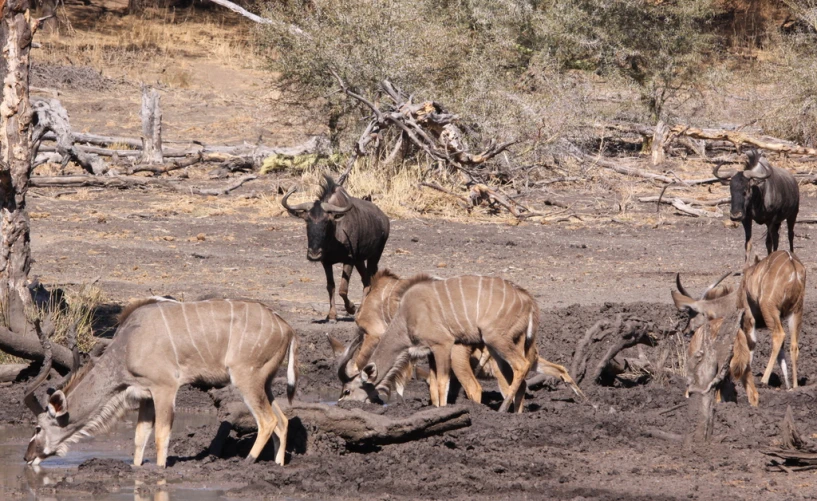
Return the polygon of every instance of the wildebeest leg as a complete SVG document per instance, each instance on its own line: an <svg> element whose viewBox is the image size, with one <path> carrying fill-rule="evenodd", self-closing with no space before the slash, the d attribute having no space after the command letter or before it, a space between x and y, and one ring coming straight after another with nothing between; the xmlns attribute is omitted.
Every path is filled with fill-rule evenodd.
<svg viewBox="0 0 817 501"><path fill-rule="evenodd" d="M752 220L747 217L743 220L743 224L745 236L745 262L749 263L752 246L751 240L752 236Z"/></svg>
<svg viewBox="0 0 817 501"><path fill-rule="evenodd" d="M345 308L348 313L353 315L355 312L355 305L348 298L349 281L353 270L353 265L350 263L344 263L343 265L341 281L339 291L339 296L343 299Z"/></svg>
<svg viewBox="0 0 817 501"><path fill-rule="evenodd" d="M155 417L154 405L152 400L144 400L140 402L134 439L135 449L133 462L134 466L140 466L143 462L145 449L148 441L153 430Z"/></svg>
<svg viewBox="0 0 817 501"><path fill-rule="evenodd" d="M371 279L373 275L370 271L368 267L364 261L358 261L355 263L355 267L360 275L364 290L364 296L368 294L371 284Z"/></svg>
<svg viewBox="0 0 817 501"><path fill-rule="evenodd" d="M779 233L782 222L775 222L768 225L767 229L766 244L767 250L767 254L770 254L778 249L779 241Z"/></svg>
<svg viewBox="0 0 817 501"><path fill-rule="evenodd" d="M796 216L792 216L787 220L788 236L790 250L793 254L794 248L793 250L794 232L794 228L796 220Z"/></svg>
<svg viewBox="0 0 817 501"><path fill-rule="evenodd" d="M334 300L335 286L332 265L327 262L322 262L326 276L327 286L327 291L329 295L329 301L330 307L327 319L331 322L336 321L337 317L336 309Z"/></svg>

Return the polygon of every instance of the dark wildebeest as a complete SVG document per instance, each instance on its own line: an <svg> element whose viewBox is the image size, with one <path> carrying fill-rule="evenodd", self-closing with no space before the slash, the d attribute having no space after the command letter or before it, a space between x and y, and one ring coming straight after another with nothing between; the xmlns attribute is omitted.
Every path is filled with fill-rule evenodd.
<svg viewBox="0 0 817 501"><path fill-rule="evenodd" d="M284 208L293 216L306 220L308 242L307 259L311 261L321 261L325 271L330 304L327 320L335 322L337 315L334 300L335 284L333 276L332 266L337 263L344 263L339 293L344 302L346 311L350 314L355 314L355 306L348 298L348 283L354 266L360 275L364 288L364 294L368 291L371 277L377 272L378 264L389 235L389 219L375 204L351 196L329 176L324 176L324 181L317 201L290 206L286 201L296 188L290 189L281 201Z"/></svg>
<svg viewBox="0 0 817 501"><path fill-rule="evenodd" d="M793 175L783 169L771 166L767 160L756 150L747 151L748 161L743 171L729 176L719 176L720 164L714 169L713 174L725 184L729 183L731 195L730 218L734 221L742 221L745 233L745 259L748 263L751 250L752 221L767 225L766 246L768 254L778 249L779 232L783 219L787 222L790 252L793 252L794 227L799 209L799 187Z"/></svg>

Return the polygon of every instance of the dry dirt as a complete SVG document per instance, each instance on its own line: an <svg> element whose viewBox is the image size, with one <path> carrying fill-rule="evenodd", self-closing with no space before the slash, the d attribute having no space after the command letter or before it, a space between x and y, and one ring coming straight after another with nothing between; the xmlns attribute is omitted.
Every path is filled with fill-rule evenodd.
<svg viewBox="0 0 817 501"><path fill-rule="evenodd" d="M327 499L386 498L519 499L561 498L565 499L798 498L817 493L812 473L770 473L760 450L774 444L786 405L790 405L805 437L817 432L817 420L809 410L816 393L817 351L810 339L817 322L809 297L800 354L801 389L789 393L777 387L761 388L761 408L750 408L741 392L737 402L718 405L715 443L694 451L647 435L650 428L681 434L689 430L686 409L670 409L684 403L682 378L677 375L647 385L600 388L584 383L589 403L576 403L570 391L559 385L530 393L523 415L498 415L498 391L486 381L485 406L459 400L470 409L473 423L470 428L410 443L363 451L348 450L340 440L309 429L305 448L302 425L293 419L292 453L285 468L267 459L249 467L241 461L251 444L252 436L228 443L226 460L207 457L206 450L215 433L215 424L175 434L171 442L172 467L160 472L150 465L133 470L114 460L99 461L77 471L66 471L73 491L90 495L115 469L116 478L197 482L226 486L229 496L249 498L301 497ZM56 197L60 190L36 190L32 199L34 272L47 284L82 283L96 277L111 303L100 309L97 333L103 335L111 317L128 298L167 293L189 300L204 296L257 298L273 306L295 327L301 339L299 398L310 401L332 400L340 392L325 332L349 340L356 333L350 317L333 324L316 323L327 308L321 267L306 262L303 221L266 215L274 211L270 199L240 199L250 185L228 198L182 197L162 191L90 191ZM658 227L612 224L594 226L466 224L426 219L395 220L382 264L403 275L427 271L444 277L470 273L498 274L530 289L544 310L538 340L542 356L568 366L577 340L595 321L625 311L669 328L678 318L669 297L675 271L681 271L690 289L698 290L726 269L737 269L742 258L740 228L725 228L721 221L676 218ZM0 421L7 423L30 422L17 385L1 389ZM386 415L403 415L428 406L425 385L413 381L403 401L394 401L385 409ZM817 256L810 244L810 227L800 225L795 249L811 273ZM211 406L205 394L191 389L180 396L179 410L207 411ZM761 335L754 372L760 373L768 355L768 336ZM263 178L251 190L272 191L277 180ZM361 289L358 277L353 278L352 298L359 302ZM805 213L814 209L813 199L806 199ZM123 440L114 447L128 449L131 440ZM656 350L646 349L648 358L656 357ZM679 362L673 355L667 367Z"/></svg>
<svg viewBox="0 0 817 501"><path fill-rule="evenodd" d="M694 450L647 435L650 428L678 434L689 431L680 373L646 385L599 387L583 384L590 401L578 404L569 390L559 385L529 393L523 415L499 415L496 385L485 381L484 405L458 400L471 411L471 427L432 438L365 451L347 449L342 441L292 422L292 451L284 468L267 458L251 466L242 463L254 437L234 438L222 460L205 454L217 426L208 425L177 432L171 440L171 467L160 471L150 464L134 469L110 458L87 461L80 469L52 470L53 485L34 485L43 497L67 490L77 496L97 496L136 479L144 484L137 490L148 497L163 481L171 492L182 483L223 487L234 498L385 499L795 499L817 497L815 474L770 472L760 450L774 444L785 409L790 404L803 436L817 438L817 421L810 409L817 394L817 350L812 340L817 320L809 291L800 354L801 389L789 393L776 386L760 388L761 407L751 409L741 391L737 402L718 405L714 443ZM170 294L188 301L210 296L256 298L272 306L294 326L301 340L299 398L308 401L332 401L340 391L326 332L349 341L356 331L348 316L335 324L316 323L328 311L322 268L305 260L306 240L303 221L282 216L277 199L278 179L263 176L226 197L202 197L157 190L34 189L28 197L32 220L32 273L48 285L70 287L97 280L108 300L97 312L96 335L111 336L113 317L127 300L152 294ZM743 259L742 230L717 219L690 219L665 208L659 221L652 206L636 202L637 193L657 194L659 187L629 179L623 184L596 170L593 184L576 189L554 185L549 189L584 217L559 223L479 224L417 218L395 220L381 265L403 275L426 272L445 277L471 273L500 275L530 290L544 311L537 341L542 357L568 366L578 339L596 321L625 311L668 328L679 319L669 300L675 273L681 271L688 289L697 291L728 269L738 270ZM123 0L86 6L69 4L77 39L44 39L42 53L35 52L34 85L57 89L76 129L107 134L138 135L139 81L158 82L162 92L167 139L226 143L263 138L266 145L290 145L326 130L314 111L274 85L274 78L256 66L216 58L210 43L229 31L248 29L230 18L196 26L194 35L171 28L136 40L145 24L116 14ZM19 384L0 388L0 424L32 424ZM425 385L412 381L404 398L385 407L363 406L372 411L401 416L428 406ZM817 260L809 225L797 227L796 251L813 277ZM188 388L179 396L179 411L214 412L207 394ZM755 357L756 378L768 359L769 338L763 330ZM805 188L801 215L817 213L813 189ZM162 38L184 37L209 43L163 46ZM685 163L674 159L671 168L687 177L701 177L706 171L687 172ZM101 437L117 450L130 450L132 440ZM725 196L725 188L701 188L695 193L711 198ZM26 492L0 486L0 498L18 497ZM362 289L355 275L350 296L359 303ZM128 33L135 43L116 46L118 33ZM193 184L207 184L205 172L192 172ZM755 249L762 249L763 230L756 228ZM666 366L677 371L679 358L673 353ZM657 349L645 349L647 356L655 360Z"/></svg>

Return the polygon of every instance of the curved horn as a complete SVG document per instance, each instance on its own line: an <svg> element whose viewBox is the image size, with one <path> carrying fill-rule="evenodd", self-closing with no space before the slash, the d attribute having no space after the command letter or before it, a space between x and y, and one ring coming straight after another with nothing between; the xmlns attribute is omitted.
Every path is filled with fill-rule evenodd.
<svg viewBox="0 0 817 501"><path fill-rule="evenodd" d="M287 201L291 194L295 192L297 188L293 187L289 189L282 199L281 202L282 206L290 213L296 213L301 211L305 211L311 209L312 203L308 202L302 203L294 206L290 206Z"/></svg>
<svg viewBox="0 0 817 501"><path fill-rule="evenodd" d="M708 292L716 287L724 280L732 274L732 272L727 272L714 282L706 288L704 292L702 294L700 299L704 299L704 298Z"/></svg>
<svg viewBox="0 0 817 501"><path fill-rule="evenodd" d="M343 354L339 357L338 366L338 377L343 384L345 384L353 380L357 373L353 373L350 370L350 365L354 368L354 362L353 357L359 350L361 342L360 338L357 338L347 346Z"/></svg>
<svg viewBox="0 0 817 501"><path fill-rule="evenodd" d="M676 285L679 292L685 296L689 297L690 298L692 297L681 284L680 275L680 273L676 273Z"/></svg>
<svg viewBox="0 0 817 501"><path fill-rule="evenodd" d="M772 173L772 170L761 158L754 167L743 171L743 175L748 179L762 180L766 179L770 177Z"/></svg>
<svg viewBox="0 0 817 501"><path fill-rule="evenodd" d="M33 412L36 417L45 411L34 394L35 390L46 380L53 364L53 358L51 345L47 335L42 331L39 319L35 319L33 323L39 339L42 345L44 358L41 369L33 382L26 387L23 400L26 406Z"/></svg>
<svg viewBox="0 0 817 501"><path fill-rule="evenodd" d="M727 176L723 176L719 175L719 172L720 168L725 164L722 162L717 165L713 170L713 176L723 181L730 180L733 175L734 174L730 174Z"/></svg>
<svg viewBox="0 0 817 501"><path fill-rule="evenodd" d="M351 204L345 207L341 207L325 202L321 202L321 207L325 212L330 213L340 214L345 213L352 209L354 207Z"/></svg>

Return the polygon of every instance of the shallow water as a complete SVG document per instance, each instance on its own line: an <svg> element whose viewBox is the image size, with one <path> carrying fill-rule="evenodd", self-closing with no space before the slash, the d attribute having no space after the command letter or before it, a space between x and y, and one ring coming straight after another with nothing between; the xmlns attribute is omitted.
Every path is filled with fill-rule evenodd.
<svg viewBox="0 0 817 501"><path fill-rule="evenodd" d="M108 433L73 445L66 456L49 458L36 467L26 466L23 457L33 430L27 426L0 426L0 492L22 492L20 499L29 500L53 500L91 498L99 500L134 501L212 501L225 499L224 489L217 486L198 487L180 486L165 489L162 484L146 485L139 481L116 480L121 486L117 492L95 495L37 496L34 488L53 484L66 475L66 469L75 469L82 463L91 458L118 459L128 464L132 461L132 445L135 414L121 421ZM178 436L187 428L214 423L217 418L212 414L180 414L175 417L172 434ZM150 494L140 495L137 488L143 485L149 489L141 489Z"/></svg>

